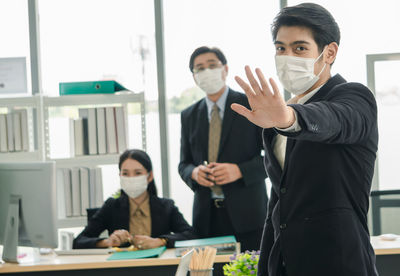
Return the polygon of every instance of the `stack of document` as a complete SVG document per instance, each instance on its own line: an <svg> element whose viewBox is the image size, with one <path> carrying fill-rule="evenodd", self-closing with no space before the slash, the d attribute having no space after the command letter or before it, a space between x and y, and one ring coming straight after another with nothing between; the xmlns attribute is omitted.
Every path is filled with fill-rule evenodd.
<svg viewBox="0 0 400 276"><path fill-rule="evenodd" d="M166 249L165 245L164 246L156 248L143 250L129 251L117 252L112 254L107 260L118 260L137 259L150 258L159 257Z"/></svg>
<svg viewBox="0 0 400 276"><path fill-rule="evenodd" d="M228 254L232 254L240 250L237 247L237 242L235 236L222 236L218 237L199 239L180 241L175 241L175 255L179 257L185 252L194 248L198 248L208 246L213 247L217 249L217 255Z"/></svg>
<svg viewBox="0 0 400 276"><path fill-rule="evenodd" d="M58 218L86 216L86 208L96 208L101 207L104 201L103 196L102 172L100 167L93 168L79 167L73 167L72 169L68 168L59 168L57 171L57 184L58 212Z"/></svg>
<svg viewBox="0 0 400 276"><path fill-rule="evenodd" d="M79 119L70 119L70 153L71 157L75 156L105 154L115 154L124 152L127 148L127 143L128 139L126 111L123 106L112 106L108 107L86 108L79 108Z"/></svg>
<svg viewBox="0 0 400 276"><path fill-rule="evenodd" d="M31 140L29 136L29 125L28 110L26 109L21 109L19 110L15 110L7 114L0 114L0 152L13 152L28 151L32 149Z"/></svg>

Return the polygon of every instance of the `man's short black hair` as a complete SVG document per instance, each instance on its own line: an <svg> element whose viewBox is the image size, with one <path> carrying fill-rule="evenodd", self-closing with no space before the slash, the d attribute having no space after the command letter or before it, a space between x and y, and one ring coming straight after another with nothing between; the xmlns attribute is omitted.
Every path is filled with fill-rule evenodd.
<svg viewBox="0 0 400 276"><path fill-rule="evenodd" d="M332 42L336 42L339 46L340 40L340 30L338 25L330 12L320 5L312 3L303 3L298 5L284 8L278 13L273 22L271 29L274 43L276 40L277 34L281 26L296 26L305 27L311 30L314 40L318 46L319 52L322 52L324 46L328 45Z"/></svg>
<svg viewBox="0 0 400 276"><path fill-rule="evenodd" d="M206 46L203 46L196 49L195 49L190 58L189 67L192 73L193 71L194 63L194 59L198 56L205 53L214 53L224 66L225 64L226 66L227 62L225 56L220 49L216 48L217 47L210 48Z"/></svg>

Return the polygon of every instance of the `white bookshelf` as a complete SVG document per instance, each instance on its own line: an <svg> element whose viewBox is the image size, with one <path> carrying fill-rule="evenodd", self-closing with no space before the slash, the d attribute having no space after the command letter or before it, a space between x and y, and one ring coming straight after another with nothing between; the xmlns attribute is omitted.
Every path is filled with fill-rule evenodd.
<svg viewBox="0 0 400 276"><path fill-rule="evenodd" d="M146 137L145 106L144 93L120 92L113 94L99 94L69 95L53 97L43 96L18 97L10 98L0 98L0 108L7 108L8 111L18 108L33 108L35 115L35 120L29 120L30 137L34 138L34 150L30 152L10 152L4 153L0 152L0 162L18 162L41 161L56 161L57 168L87 167L92 168L101 165L107 165L118 164L119 158L119 154L92 155L76 156L69 158L50 158L49 116L51 116L50 111L51 108L77 108L90 106L97 107L123 105L127 116L128 104L140 104L142 148L146 151ZM58 228L64 228L85 226L88 221L85 215L80 217L58 218ZM126 134L130 132L128 128Z"/></svg>
<svg viewBox="0 0 400 276"><path fill-rule="evenodd" d="M42 124L43 118L42 97L38 96L32 96L28 97L24 97L4 98L0 98L0 109L7 109L7 113L11 112L16 109L31 109L33 112L29 112L28 119L28 133L29 139L33 139L31 142L30 151L24 151L0 152L0 162L27 162L31 161L44 160L45 156L44 148L42 142L40 142L44 140L44 124Z"/></svg>
<svg viewBox="0 0 400 276"><path fill-rule="evenodd" d="M42 157L38 150L34 150L36 151L28 152L22 152L24 151L16 152L1 152L0 155L0 162L31 162L35 161L42 160Z"/></svg>
<svg viewBox="0 0 400 276"><path fill-rule="evenodd" d="M144 103L144 92L138 93L125 92L121 92L118 94L96 94L74 95L69 95L53 97L43 97L43 101L44 107L57 107L72 106L95 105L105 105L127 103Z"/></svg>
<svg viewBox="0 0 400 276"><path fill-rule="evenodd" d="M40 98L40 96L32 96L30 97L24 97L4 98L0 98L0 107L14 108L15 107L35 107L39 106Z"/></svg>
<svg viewBox="0 0 400 276"><path fill-rule="evenodd" d="M107 165L118 164L119 158L119 154L107 154L103 155L91 155L79 156L71 158L53 159L48 159L56 161L57 167L60 168L70 168L77 165L85 167L92 167L98 165Z"/></svg>

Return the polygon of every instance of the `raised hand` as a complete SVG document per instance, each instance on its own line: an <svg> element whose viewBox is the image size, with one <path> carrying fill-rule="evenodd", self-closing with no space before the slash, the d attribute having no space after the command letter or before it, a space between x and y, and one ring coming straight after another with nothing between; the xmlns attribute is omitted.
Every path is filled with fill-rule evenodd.
<svg viewBox="0 0 400 276"><path fill-rule="evenodd" d="M235 79L245 92L249 102L251 110L239 104L234 103L230 106L234 111L245 117L253 123L263 128L269 128L273 127L284 128L290 127L294 123L295 119L294 110L290 107L286 105L286 103L280 93L275 81L271 78L269 80L270 85L269 85L260 69L255 69L259 82L255 78L249 66L245 66L246 75L250 85L243 81L240 77L236 76ZM272 87L272 92L270 87L270 86Z"/></svg>

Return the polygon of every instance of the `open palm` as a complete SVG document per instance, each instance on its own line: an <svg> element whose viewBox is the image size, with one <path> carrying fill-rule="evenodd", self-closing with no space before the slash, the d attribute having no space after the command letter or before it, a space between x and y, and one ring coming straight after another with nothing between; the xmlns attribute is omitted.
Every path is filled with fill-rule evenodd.
<svg viewBox="0 0 400 276"><path fill-rule="evenodd" d="M270 87L260 69L256 69L256 73L260 83L260 85L251 71L249 66L245 66L246 75L249 81L250 85L245 82L241 78L236 76L235 79L245 92L249 102L251 110L239 104L232 104L231 107L234 111L245 117L253 123L263 128L272 128L270 127L286 128L292 125L295 119L293 109L287 106L286 103L280 93L276 84L272 78L269 79L273 92L271 91Z"/></svg>

